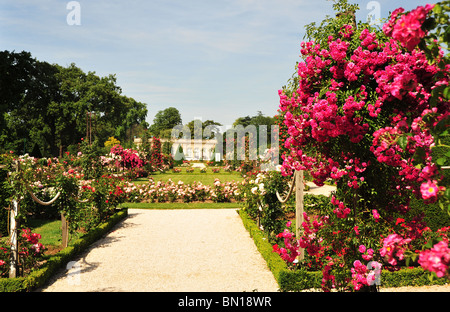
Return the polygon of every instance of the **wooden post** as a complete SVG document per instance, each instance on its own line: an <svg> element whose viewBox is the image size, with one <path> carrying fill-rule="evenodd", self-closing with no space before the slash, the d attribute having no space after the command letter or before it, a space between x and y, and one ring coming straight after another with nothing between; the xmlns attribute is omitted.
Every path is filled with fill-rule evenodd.
<svg viewBox="0 0 450 312"><path fill-rule="evenodd" d="M68 223L63 213L61 213L61 220L62 238L62 242L63 248L69 247L68 246L68 235L69 237L68 228Z"/></svg>
<svg viewBox="0 0 450 312"><path fill-rule="evenodd" d="M10 263L10 267L9 278L17 278L17 268L19 259L18 258L19 254L18 253L18 223L16 219L18 215L19 211L19 202L16 200L12 200L12 208L10 212L10 242L11 246Z"/></svg>
<svg viewBox="0 0 450 312"><path fill-rule="evenodd" d="M86 112L86 142L89 138L89 112Z"/></svg>
<svg viewBox="0 0 450 312"><path fill-rule="evenodd" d="M295 192L296 198L296 236L298 240L300 236L300 229L304 220L303 211L304 213L303 204L303 193L304 189L303 178L303 171L301 170L299 171L295 171L295 185L296 194ZM304 248L300 248L299 250L300 254L298 258L298 260L303 260L304 258Z"/></svg>

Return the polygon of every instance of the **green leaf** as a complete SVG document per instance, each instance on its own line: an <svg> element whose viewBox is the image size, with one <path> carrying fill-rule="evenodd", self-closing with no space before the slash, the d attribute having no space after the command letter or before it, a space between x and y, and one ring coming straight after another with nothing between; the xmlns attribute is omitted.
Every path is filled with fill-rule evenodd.
<svg viewBox="0 0 450 312"><path fill-rule="evenodd" d="M435 4L435 5L432 11L437 14L443 13L442 12L442 8L439 4Z"/></svg>
<svg viewBox="0 0 450 312"><path fill-rule="evenodd" d="M446 87L443 92L443 94L446 99L450 99L450 88L448 87Z"/></svg>
<svg viewBox="0 0 450 312"><path fill-rule="evenodd" d="M450 198L450 188L447 188L445 192L445 196L448 198Z"/></svg>
<svg viewBox="0 0 450 312"><path fill-rule="evenodd" d="M398 142L399 146L404 150L405 150L408 142L408 137L405 135L401 135L403 136L399 137Z"/></svg>
<svg viewBox="0 0 450 312"><path fill-rule="evenodd" d="M440 159L439 157L436 161L436 164L440 165L438 166L443 166L446 162L446 158L442 157Z"/></svg>

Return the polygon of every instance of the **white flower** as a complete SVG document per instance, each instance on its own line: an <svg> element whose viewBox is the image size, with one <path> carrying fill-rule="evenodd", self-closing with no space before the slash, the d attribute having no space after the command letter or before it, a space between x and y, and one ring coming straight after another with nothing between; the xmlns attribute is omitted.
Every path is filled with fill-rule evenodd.
<svg viewBox="0 0 450 312"><path fill-rule="evenodd" d="M259 186L259 190L261 194L261 195L265 195L266 192L264 188L264 184L262 183L260 183Z"/></svg>

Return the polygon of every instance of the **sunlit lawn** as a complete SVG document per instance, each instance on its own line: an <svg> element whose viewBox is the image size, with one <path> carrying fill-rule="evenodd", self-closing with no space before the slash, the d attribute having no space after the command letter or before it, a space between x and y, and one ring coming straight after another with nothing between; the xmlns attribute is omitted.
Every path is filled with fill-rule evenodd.
<svg viewBox="0 0 450 312"><path fill-rule="evenodd" d="M233 172L226 172L221 169L221 171L217 173L213 173L209 167L206 173L201 173L199 168L194 168L194 172L190 173L186 172L186 167L178 167L182 171L178 173L174 173L171 171L164 173L154 173L148 177L152 177L155 182L160 181L166 182L170 179L175 182L181 181L186 184L191 184L194 182L200 182L206 185L213 185L216 178L223 182L229 182L233 181L240 182L244 179L242 177L239 173ZM132 182L136 183L144 183L148 181L148 178L140 178Z"/></svg>
<svg viewBox="0 0 450 312"><path fill-rule="evenodd" d="M62 239L61 220L32 219L27 219L27 226L31 229L33 233L37 233L41 235L41 239L38 241L45 246L47 250L61 249L62 245ZM75 233L69 236L69 245L79 237L82 233Z"/></svg>
<svg viewBox="0 0 450 312"><path fill-rule="evenodd" d="M53 246L57 246L61 244L62 237L61 226L61 220L54 220L32 219L27 220L27 224L32 230L35 233L41 234L42 237L40 241L44 246L52 245Z"/></svg>

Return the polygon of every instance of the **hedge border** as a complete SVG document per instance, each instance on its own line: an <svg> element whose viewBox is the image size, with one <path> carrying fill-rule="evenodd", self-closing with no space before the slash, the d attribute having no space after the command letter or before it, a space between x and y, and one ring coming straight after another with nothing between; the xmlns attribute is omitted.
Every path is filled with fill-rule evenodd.
<svg viewBox="0 0 450 312"><path fill-rule="evenodd" d="M107 221L94 228L90 231L56 254L49 257L44 265L39 269L30 273L27 277L11 278L4 278L0 279L0 292L24 292L34 290L44 286L52 276L68 262L83 251L87 249L90 245L108 233L115 225L128 216L128 208L123 208L110 217Z"/></svg>
<svg viewBox="0 0 450 312"><path fill-rule="evenodd" d="M257 227L256 222L250 218L244 210L239 209L238 212L245 228L253 239L258 250L261 254L275 278L280 288L280 292L294 292L312 288L321 289L322 272L318 271L309 271L303 270L291 271L277 253L273 252L273 248L268 239L267 235ZM407 268L392 272L386 270L382 270L381 277L381 283L380 287L425 286L430 285L444 285L449 282L445 279L429 279L429 274L420 267L412 268Z"/></svg>

